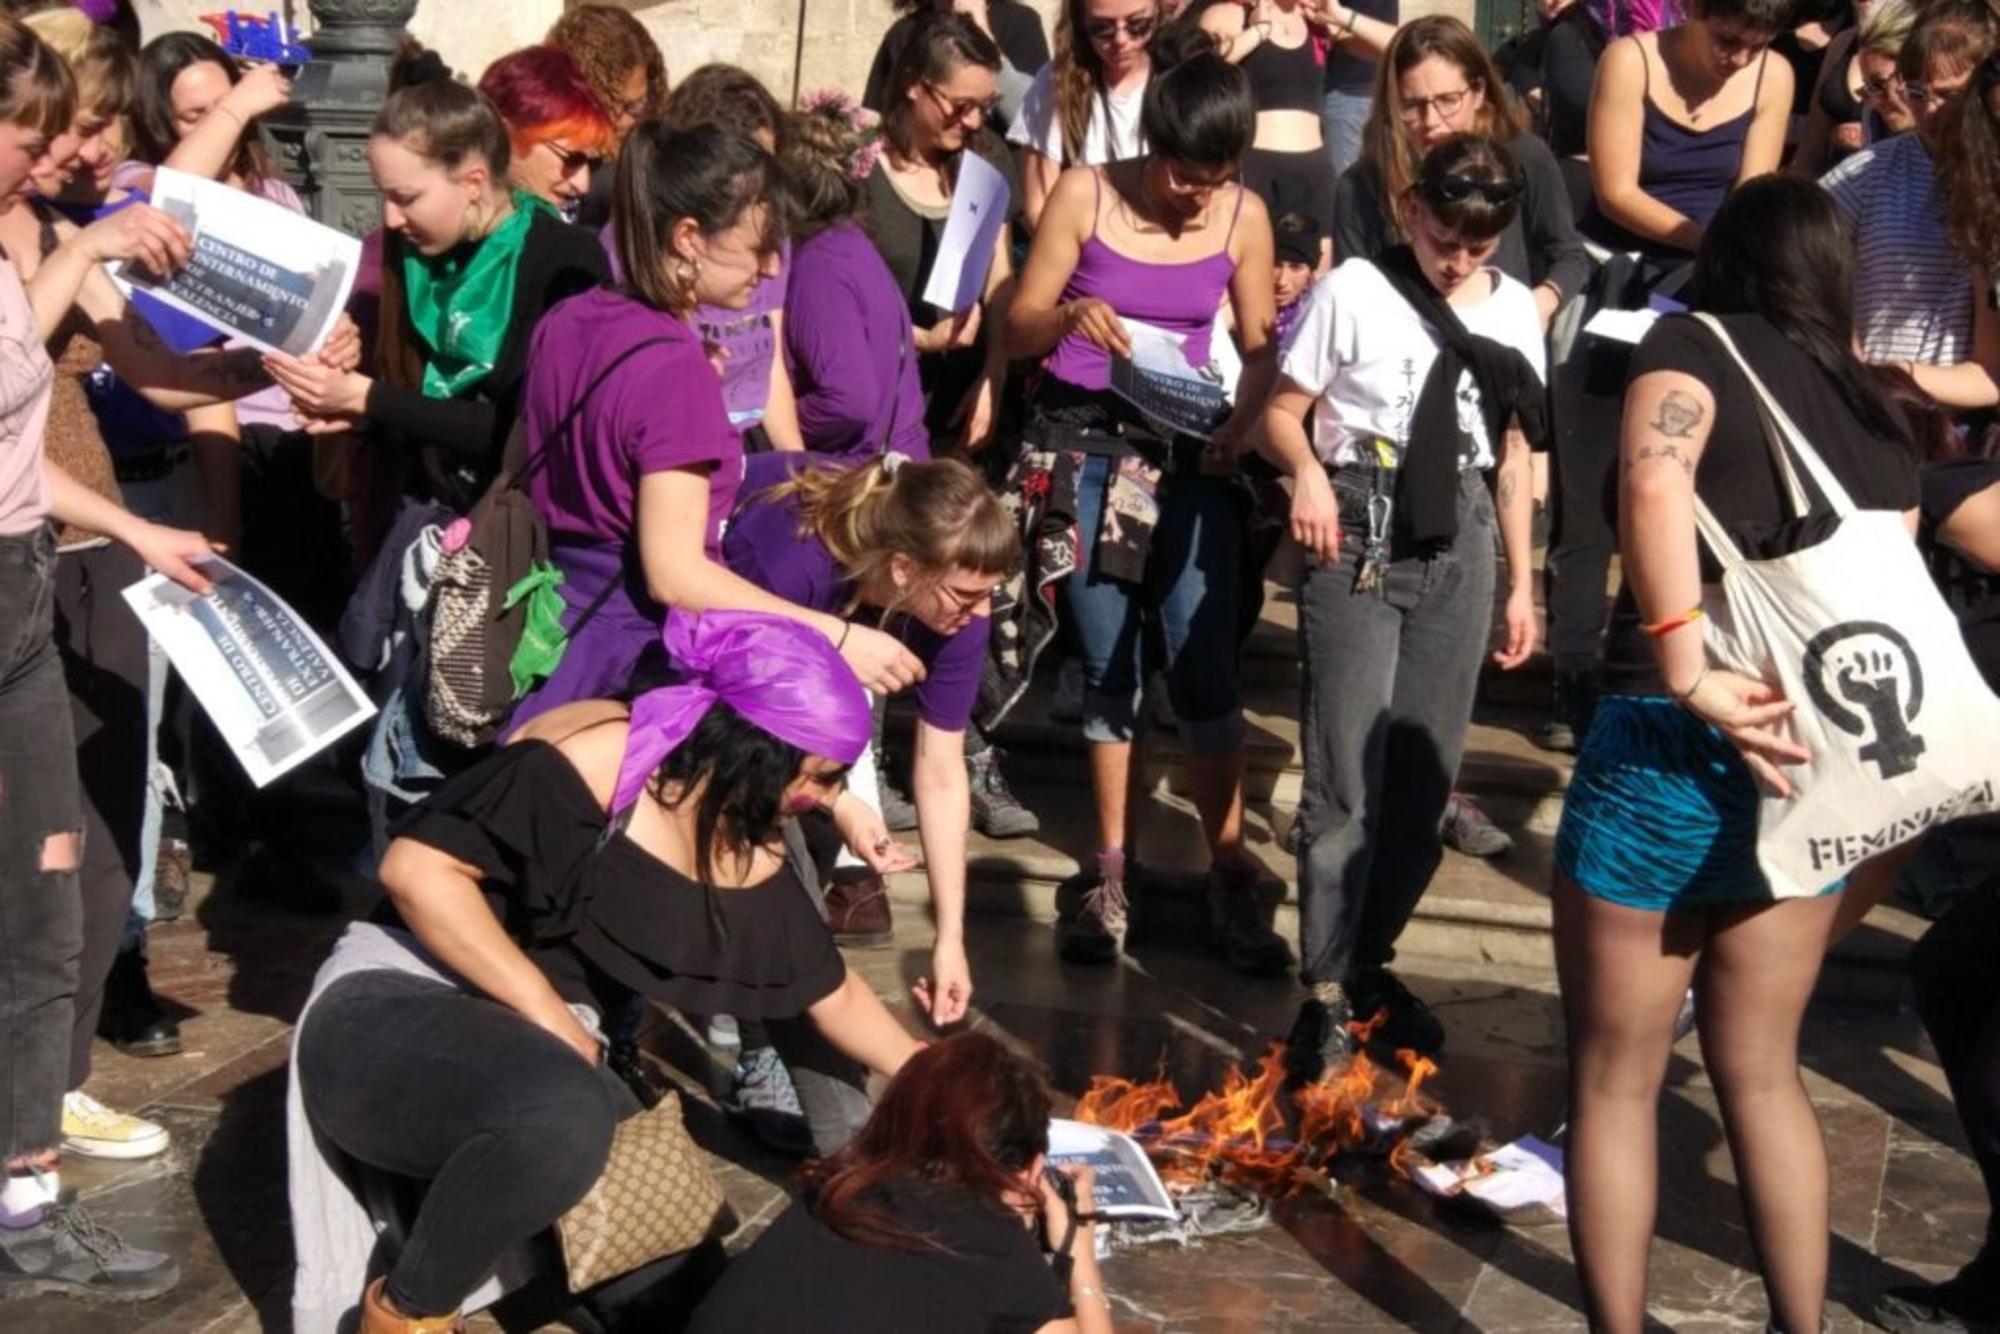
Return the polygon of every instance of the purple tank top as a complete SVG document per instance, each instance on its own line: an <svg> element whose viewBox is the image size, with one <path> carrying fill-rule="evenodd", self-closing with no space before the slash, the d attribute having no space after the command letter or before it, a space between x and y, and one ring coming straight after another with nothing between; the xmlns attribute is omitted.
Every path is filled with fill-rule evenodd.
<svg viewBox="0 0 2000 1334"><path fill-rule="evenodd" d="M1207 362L1214 321L1236 267L1228 249L1242 204L1241 186L1230 226L1219 252L1198 260L1167 263L1133 259L1114 250L1098 236L1097 218L1102 212L1102 174L1096 172L1097 199L1092 230L1061 298L1065 302L1086 297L1103 299L1123 318L1149 324L1185 338L1186 357L1197 367ZM1045 369L1056 378L1083 389L1102 390L1110 388L1110 355L1078 334L1065 337L1049 356Z"/></svg>

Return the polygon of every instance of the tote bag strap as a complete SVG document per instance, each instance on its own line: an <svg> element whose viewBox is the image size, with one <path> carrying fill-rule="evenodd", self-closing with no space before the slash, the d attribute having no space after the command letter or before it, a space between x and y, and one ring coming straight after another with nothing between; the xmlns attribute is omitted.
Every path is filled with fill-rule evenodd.
<svg viewBox="0 0 2000 1334"><path fill-rule="evenodd" d="M1795 517L1804 517L1811 511L1793 461L1802 464L1835 514L1845 518L1857 509L1846 491L1744 357L1720 320L1711 314L1697 313L1695 317L1704 324L1735 362L1756 393L1765 427L1766 439L1790 494Z"/></svg>

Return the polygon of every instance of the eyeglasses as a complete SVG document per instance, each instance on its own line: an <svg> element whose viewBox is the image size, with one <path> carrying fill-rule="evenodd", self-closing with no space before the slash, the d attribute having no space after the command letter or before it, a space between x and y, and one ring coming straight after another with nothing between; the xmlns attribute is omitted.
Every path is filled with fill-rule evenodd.
<svg viewBox="0 0 2000 1334"><path fill-rule="evenodd" d="M936 99L945 113L947 124L961 124L976 115L984 119L992 117L998 108L999 100L997 96L983 100L951 98L933 83L925 81L924 88Z"/></svg>
<svg viewBox="0 0 2000 1334"><path fill-rule="evenodd" d="M1121 18L1097 19L1087 20L1084 25L1087 36L1094 42L1102 43L1114 40L1122 29L1125 35L1135 42L1145 42L1151 37L1157 25L1157 17L1153 15L1137 15Z"/></svg>
<svg viewBox="0 0 2000 1334"><path fill-rule="evenodd" d="M937 594L958 614L970 613L997 593L1000 587L998 583L971 590L961 590L940 582L936 587Z"/></svg>
<svg viewBox="0 0 2000 1334"><path fill-rule="evenodd" d="M1964 91L1972 83L1969 77L1939 83L1903 82L1904 100L1911 105L1921 107L1928 111L1940 108Z"/></svg>
<svg viewBox="0 0 2000 1334"><path fill-rule="evenodd" d="M542 144L559 159L561 176L565 178L581 172L594 171L604 160L601 155L570 147L556 140L545 140Z"/></svg>
<svg viewBox="0 0 2000 1334"><path fill-rule="evenodd" d="M651 97L647 95L624 102L615 109L623 117L637 121L644 118L651 107Z"/></svg>
<svg viewBox="0 0 2000 1334"><path fill-rule="evenodd" d="M1521 184L1513 180L1493 181L1454 173L1433 181L1421 183L1422 194L1440 203L1453 204L1475 196L1490 207L1502 207L1515 201L1522 192Z"/></svg>
<svg viewBox="0 0 2000 1334"><path fill-rule="evenodd" d="M1419 126L1425 122L1430 112L1434 109L1441 121L1450 121L1465 107L1468 99L1481 89L1476 82L1465 88L1425 98L1402 99L1399 116L1406 125Z"/></svg>
<svg viewBox="0 0 2000 1334"><path fill-rule="evenodd" d="M1191 164L1170 158L1162 158L1172 185L1182 190L1206 190L1219 189L1237 178L1239 169L1233 164L1226 164L1219 167Z"/></svg>
<svg viewBox="0 0 2000 1334"><path fill-rule="evenodd" d="M1891 74L1883 77L1864 77L1861 83L1862 96L1869 98L1882 98L1888 96L1892 90L1903 87L1900 75Z"/></svg>

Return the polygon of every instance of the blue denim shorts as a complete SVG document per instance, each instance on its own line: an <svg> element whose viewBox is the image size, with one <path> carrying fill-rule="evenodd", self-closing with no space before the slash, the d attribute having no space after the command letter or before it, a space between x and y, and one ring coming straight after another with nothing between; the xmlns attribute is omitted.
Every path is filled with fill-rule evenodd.
<svg viewBox="0 0 2000 1334"><path fill-rule="evenodd" d="M1589 896L1649 911L1771 902L1775 898L1757 860L1759 787L1737 751L1723 735L1665 697L1608 696L1600 703L1567 791L1555 849L1556 868ZM1843 887L1844 879L1827 887L1828 894Z"/></svg>

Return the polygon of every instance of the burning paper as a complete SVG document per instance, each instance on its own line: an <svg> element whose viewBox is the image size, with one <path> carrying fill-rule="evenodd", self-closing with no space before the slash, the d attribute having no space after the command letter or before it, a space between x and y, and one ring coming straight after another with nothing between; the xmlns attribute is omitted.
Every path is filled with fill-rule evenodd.
<svg viewBox="0 0 2000 1334"><path fill-rule="evenodd" d="M1462 1197L1475 1200L1507 1222L1555 1221L1567 1217L1562 1150L1530 1135L1491 1151L1458 1161L1424 1164L1416 1169L1412 1177L1424 1190L1442 1197Z"/></svg>

